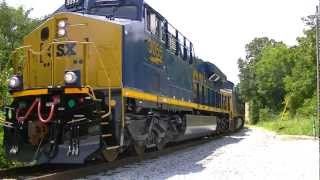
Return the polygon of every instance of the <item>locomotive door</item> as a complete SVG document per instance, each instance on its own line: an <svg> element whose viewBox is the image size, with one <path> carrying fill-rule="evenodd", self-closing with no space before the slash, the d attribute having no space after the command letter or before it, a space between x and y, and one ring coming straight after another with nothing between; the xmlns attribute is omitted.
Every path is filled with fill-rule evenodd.
<svg viewBox="0 0 320 180"><path fill-rule="evenodd" d="M52 75L52 65L53 67L52 60L52 48L50 44L49 46L49 40L45 40L40 42L40 52L44 52L45 53L41 53L37 70L38 72L37 71L38 76L37 77L39 86L45 86L52 85L51 81Z"/></svg>
<svg viewBox="0 0 320 180"><path fill-rule="evenodd" d="M52 85L51 81L52 75L51 77L52 71L52 51L50 43L51 42L53 38L50 32L50 24L47 24L40 28L39 28L38 32L33 32L36 34L30 36L25 39L25 44L27 45L31 45L31 49L30 64L30 70L28 75L29 77L29 81L26 85L30 87L47 87Z"/></svg>

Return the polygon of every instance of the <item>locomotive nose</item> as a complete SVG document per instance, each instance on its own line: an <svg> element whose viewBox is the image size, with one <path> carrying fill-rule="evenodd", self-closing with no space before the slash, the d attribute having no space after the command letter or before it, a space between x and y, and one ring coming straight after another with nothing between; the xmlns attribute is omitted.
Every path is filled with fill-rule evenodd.
<svg viewBox="0 0 320 180"><path fill-rule="evenodd" d="M48 19L36 29L24 38L24 42L28 50L25 56L25 68L21 68L23 76L23 89L36 88L45 88L52 87L54 88L74 86L79 87L89 85L93 87L105 88L112 86L120 86L122 78L121 73L122 49L122 43L123 29L121 25L110 22L106 22L77 14L67 13L59 13ZM105 32L100 34L97 30ZM22 65L17 62L17 67Z"/></svg>
<svg viewBox="0 0 320 180"><path fill-rule="evenodd" d="M83 71L84 61L86 57L84 54L84 50L87 44L82 43L78 40L83 39L80 30L73 32L77 36L73 36L70 30L72 26L72 19L66 14L62 14L60 15L56 15L50 18L46 21L38 28L32 32L25 38L24 43L29 47L26 55L25 56L25 66L23 74L24 80L24 89L28 89L34 87L44 88L51 87L70 86L81 85L81 71ZM72 72L76 74L75 80L65 82L66 76L69 77L67 72Z"/></svg>
<svg viewBox="0 0 320 180"><path fill-rule="evenodd" d="M18 146L10 138L12 134L6 132L6 137L10 139L8 150L8 157L12 159L17 159L24 162L29 162L33 160L33 151L20 153L22 149L27 149L32 146L39 146L43 143L49 143L53 142L58 150L48 158L45 153L39 153L38 163L48 162L50 158L50 163L83 163L89 155L97 151L100 147L100 126L99 122L91 122L92 118L97 116L95 112L104 112L96 110L92 105L97 102L94 89L104 89L110 98L106 100L109 112L111 112L111 87L120 87L122 80L122 40L123 30L121 25L87 17L82 15L69 13L54 14L54 16L48 19L24 39L24 45L20 51L25 53L23 63L19 62L22 58L15 58L15 74L19 74L10 79L9 83L12 88L12 93L15 103L12 109L23 108L16 112L16 116L10 117L10 120L21 122L31 122L26 124L25 131L27 135L23 141L24 145ZM58 144L58 141L51 141L52 128L60 129L61 122L69 123L67 127L64 131L62 144ZM78 130L74 128L74 123L83 122L89 121L89 124L79 126ZM69 143L69 138L77 140L77 145ZM54 95L61 97L58 102L50 97ZM92 135L88 138L86 138L90 135L81 133L86 132ZM105 119L110 113L105 113L104 115ZM97 29L101 30L103 33L96 32ZM109 132L106 139L109 139ZM17 57L21 54L16 53ZM11 114L16 111L10 111ZM19 70L23 71L18 73Z"/></svg>

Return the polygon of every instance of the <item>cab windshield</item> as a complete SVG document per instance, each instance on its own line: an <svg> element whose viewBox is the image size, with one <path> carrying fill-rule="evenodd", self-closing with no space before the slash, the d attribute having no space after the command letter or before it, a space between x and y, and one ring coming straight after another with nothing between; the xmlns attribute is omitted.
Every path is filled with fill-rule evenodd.
<svg viewBox="0 0 320 180"><path fill-rule="evenodd" d="M90 14L92 14L100 16L104 16L112 18L116 18L131 19L137 19L138 14L138 10L137 6L131 5L125 5L123 6L115 6L97 7L92 8L87 12Z"/></svg>
<svg viewBox="0 0 320 180"><path fill-rule="evenodd" d="M135 20L138 16L138 10L137 6L133 5L124 5L122 6L114 6L98 7L94 7L90 9L89 8L88 14L103 16L105 16L109 18L116 18L131 19Z"/></svg>

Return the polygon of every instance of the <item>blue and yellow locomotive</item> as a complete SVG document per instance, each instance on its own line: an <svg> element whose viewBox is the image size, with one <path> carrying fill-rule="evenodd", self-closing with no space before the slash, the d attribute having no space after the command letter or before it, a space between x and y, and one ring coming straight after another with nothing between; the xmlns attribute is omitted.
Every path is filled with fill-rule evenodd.
<svg viewBox="0 0 320 180"><path fill-rule="evenodd" d="M87 160L103 157L109 161L115 160L120 153L132 148L141 156L147 148L163 149L167 143L239 129L243 126L243 109L237 98L233 83L229 82L224 74L213 64L199 60L195 56L193 44L175 28L161 15L142 0L66 0L65 4L31 33L24 38L24 46L13 52L14 75L9 81L9 88L14 100L12 104L6 108L6 122L4 122L4 144L8 159L39 164L48 163L83 163Z"/></svg>

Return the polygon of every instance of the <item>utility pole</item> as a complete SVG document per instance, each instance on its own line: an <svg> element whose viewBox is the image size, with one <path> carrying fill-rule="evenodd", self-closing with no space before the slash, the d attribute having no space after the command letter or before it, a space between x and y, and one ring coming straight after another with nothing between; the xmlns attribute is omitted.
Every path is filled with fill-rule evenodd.
<svg viewBox="0 0 320 180"><path fill-rule="evenodd" d="M320 25L320 14L319 10L320 6L320 0L319 1L319 5L317 6L316 15L316 37L317 43L316 41L317 51L317 111L318 129L318 133L319 147L320 145L320 49L320 45L319 39L320 41L319 35L320 35L319 31ZM319 178L320 176L320 170L319 172ZM320 155L320 150L319 149L319 153ZM320 160L320 156L319 157L319 162Z"/></svg>
<svg viewBox="0 0 320 180"><path fill-rule="evenodd" d="M318 138L320 138L320 41L319 35L320 37L320 14L319 9L320 5L320 1L319 0L319 4L316 9L316 38L317 58L317 112L318 134ZM316 126L316 122L315 121L314 126ZM316 132L315 135L316 137Z"/></svg>

